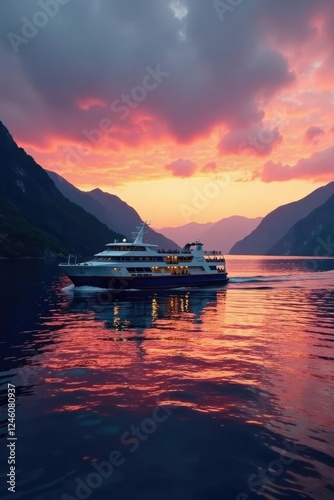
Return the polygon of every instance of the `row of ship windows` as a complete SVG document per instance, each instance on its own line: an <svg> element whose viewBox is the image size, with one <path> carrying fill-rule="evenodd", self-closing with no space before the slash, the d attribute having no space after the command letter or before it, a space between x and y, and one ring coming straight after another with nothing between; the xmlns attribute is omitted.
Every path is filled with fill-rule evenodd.
<svg viewBox="0 0 334 500"><path fill-rule="evenodd" d="M171 264L181 262L190 262L193 258L193 256L187 257L189 256L184 257L183 255L182 257L176 256L166 256L168 257L164 257L164 261Z"/></svg>
<svg viewBox="0 0 334 500"><path fill-rule="evenodd" d="M146 247L140 246L128 246L124 245L120 246L116 246L108 245L107 247L108 251L146 251Z"/></svg>
<svg viewBox="0 0 334 500"><path fill-rule="evenodd" d="M162 273L183 274L189 274L189 267L187 266L173 266L163 267L153 266L151 270L154 273ZM140 268L127 268L128 272L132 273L135 272L148 272L148 268L141 268L146 271L139 270ZM192 272L200 272L205 270L202 266L197 266L195 267L191 267Z"/></svg>
<svg viewBox="0 0 334 500"><path fill-rule="evenodd" d="M100 256L102 257L96 257L95 261L96 260L101 261L111 261L134 262L140 262L144 261L149 262L162 262L164 261L169 264L176 264L180 262L189 262L194 258L192 257L173 258L161 257L130 257L126 256L118 257L104 257Z"/></svg>
<svg viewBox="0 0 334 500"><path fill-rule="evenodd" d="M103 261L117 261L136 262L140 261L140 262L144 261L149 262L158 262L158 261L162 262L164 258L160 257L98 257L94 260Z"/></svg>
<svg viewBox="0 0 334 500"><path fill-rule="evenodd" d="M127 271L130 273L135 273L148 272L152 272L151 268L143 267L141 268L127 268Z"/></svg>
<svg viewBox="0 0 334 500"><path fill-rule="evenodd" d="M183 266L181 267L177 266L165 267L161 267L153 266L152 268L146 267L135 267L127 268L128 273L151 273L151 272L155 273L159 272L168 273L170 272L174 274L188 274L189 270L188 266ZM201 266L196 266L198 267L193 267L192 270L197 271L204 271L204 268ZM115 266L114 271L119 272L121 271L121 269Z"/></svg>

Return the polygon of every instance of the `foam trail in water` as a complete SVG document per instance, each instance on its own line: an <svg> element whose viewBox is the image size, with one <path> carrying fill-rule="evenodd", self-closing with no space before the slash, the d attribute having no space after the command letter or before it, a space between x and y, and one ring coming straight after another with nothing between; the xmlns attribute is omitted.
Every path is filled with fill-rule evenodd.
<svg viewBox="0 0 334 500"><path fill-rule="evenodd" d="M62 291L73 293L73 292L84 293L82 294L89 293L102 292L106 292L109 290L107 289L98 287L88 286L83 286L77 287L73 285L69 285L69 286L62 288Z"/></svg>

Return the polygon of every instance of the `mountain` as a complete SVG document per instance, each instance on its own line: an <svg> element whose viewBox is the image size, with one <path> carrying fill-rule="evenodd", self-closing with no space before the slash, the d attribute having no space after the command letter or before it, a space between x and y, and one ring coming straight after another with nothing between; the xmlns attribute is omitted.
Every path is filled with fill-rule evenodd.
<svg viewBox="0 0 334 500"><path fill-rule="evenodd" d="M334 193L334 181L324 186L317 189L307 196L298 201L281 206L268 214L254 231L243 239L235 244L229 253L233 254L264 255L268 253L275 244L300 220L305 217L318 207L327 201Z"/></svg>
<svg viewBox="0 0 334 500"><path fill-rule="evenodd" d="M18 147L6 127L0 121L0 257L37 257L53 256L61 254L76 253L83 255L90 255L102 249L107 243L123 236L111 230L91 215L62 195L45 171L23 149Z"/></svg>
<svg viewBox="0 0 334 500"><path fill-rule="evenodd" d="M87 192L81 191L58 174L54 172L46 171L62 194L71 201L75 203L94 216L109 227L124 234L128 239L133 240L132 234L143 221L135 210L125 202L115 195L110 194L97 189ZM161 249L178 248L178 245L173 241L158 233L149 227L145 236L145 241L158 245Z"/></svg>
<svg viewBox="0 0 334 500"><path fill-rule="evenodd" d="M207 223L200 223L192 222L181 226L171 227L166 227L156 230L163 234L167 237L177 242L177 244L183 247L185 243L194 241L200 239L207 229L211 227L214 223L211 222Z"/></svg>
<svg viewBox="0 0 334 500"><path fill-rule="evenodd" d="M286 235L277 242L268 252L269 255L289 255L312 256L333 256L334 252L334 195L332 195L324 204L314 210L304 218L299 221L288 231Z"/></svg>
<svg viewBox="0 0 334 500"><path fill-rule="evenodd" d="M229 253L236 241L248 234L258 226L262 220L262 217L252 218L248 218L240 216L231 216L231 217L223 219L217 222L206 231L203 236L203 241L207 249L217 249L222 250L223 253Z"/></svg>
<svg viewBox="0 0 334 500"><path fill-rule="evenodd" d="M255 218L248 218L240 216L232 216L220 220L214 223L210 222L205 224L194 223L190 223L183 226L175 227L170 227L159 229L163 234L172 238L178 243L183 246L187 242L200 240L204 243L206 250L220 250L224 253L228 253L236 241L248 234L258 226L262 219L261 217Z"/></svg>

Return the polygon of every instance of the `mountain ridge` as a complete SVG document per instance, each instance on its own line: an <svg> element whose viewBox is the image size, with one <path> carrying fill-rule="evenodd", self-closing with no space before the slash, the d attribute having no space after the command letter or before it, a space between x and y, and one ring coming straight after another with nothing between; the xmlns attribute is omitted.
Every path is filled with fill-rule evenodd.
<svg viewBox="0 0 334 500"><path fill-rule="evenodd" d="M200 239L204 244L206 249L211 250L220 250L227 255L231 248L236 241L245 235L250 233L261 221L262 217L253 218L249 218L237 215L234 215L214 222L204 223L199 223L191 222L182 226L161 228L160 231L167 236L172 237L180 244L182 237L183 245L186 241L194 241Z"/></svg>
<svg viewBox="0 0 334 500"><path fill-rule="evenodd" d="M329 257L334 255L334 242L333 238L334 234L334 193L326 202L312 211L312 212L292 226L292 228L269 250L268 255L289 255L312 256L319 257L324 256Z"/></svg>
<svg viewBox="0 0 334 500"><path fill-rule="evenodd" d="M0 121L0 257L53 257L69 253L76 253L82 255L90 255L96 252L109 241L115 238L123 238L122 234L112 231L93 216L64 197L41 166L17 144L4 124Z"/></svg>
<svg viewBox="0 0 334 500"><path fill-rule="evenodd" d="M105 192L98 188L88 191L82 191L68 181L57 173L47 170L46 172L55 183L60 192L71 201L75 203L94 216L110 228L123 234L130 240L132 240L132 234L143 221L136 210L116 195ZM175 242L156 232L152 228L148 227L145 237L151 244L156 244L161 248L180 248Z"/></svg>
<svg viewBox="0 0 334 500"><path fill-rule="evenodd" d="M270 250L292 227L297 222L308 215L315 209L327 201L334 192L334 182L331 182L326 185L318 188L305 197L298 200L278 207L265 216L259 226L255 229L247 236L235 244L231 250L230 254L261 255L266 255Z"/></svg>

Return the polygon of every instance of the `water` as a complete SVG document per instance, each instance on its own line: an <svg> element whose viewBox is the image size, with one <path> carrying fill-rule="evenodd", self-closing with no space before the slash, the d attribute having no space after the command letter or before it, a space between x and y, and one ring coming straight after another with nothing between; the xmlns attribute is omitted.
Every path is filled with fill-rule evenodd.
<svg viewBox="0 0 334 500"><path fill-rule="evenodd" d="M16 494L8 493L5 476L8 472L6 441L1 442L1 499L18 498L24 500L85 499L106 500L143 499L172 500L325 499L334 499L334 260L247 258L229 257L228 264L231 282L221 290L180 290L161 293L131 293L115 295L87 289L75 291L53 261L0 261L1 283L1 401L6 411L8 382L16 385ZM7 419L3 412L1 436L7 438Z"/></svg>

